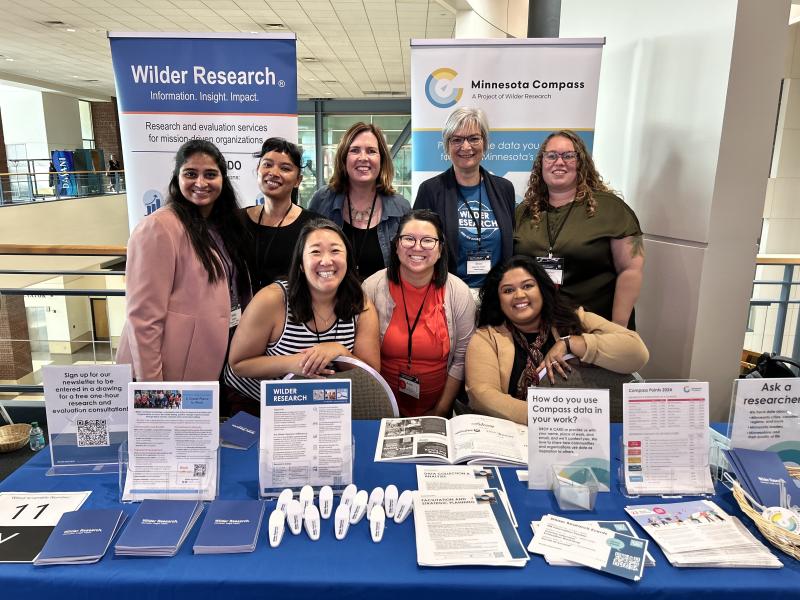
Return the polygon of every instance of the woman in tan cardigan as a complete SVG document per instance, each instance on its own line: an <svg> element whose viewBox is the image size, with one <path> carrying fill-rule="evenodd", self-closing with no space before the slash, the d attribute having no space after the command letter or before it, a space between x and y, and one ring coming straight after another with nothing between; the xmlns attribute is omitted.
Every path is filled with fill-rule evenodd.
<svg viewBox="0 0 800 600"><path fill-rule="evenodd" d="M492 269L480 291L481 305L478 321L478 327L468 347L466 359L466 387L472 411L527 424L527 388L539 385L541 370L555 388L572 374L574 361L567 362L567 355L572 354L583 364L590 364L619 373L630 373L643 367L650 356L638 334L581 308L575 310L559 292L544 270L531 257L518 255Z"/></svg>

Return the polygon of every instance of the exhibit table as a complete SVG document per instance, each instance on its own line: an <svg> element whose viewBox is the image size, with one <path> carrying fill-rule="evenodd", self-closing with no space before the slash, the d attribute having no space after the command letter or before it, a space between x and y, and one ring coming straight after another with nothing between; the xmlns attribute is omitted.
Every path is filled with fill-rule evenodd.
<svg viewBox="0 0 800 600"><path fill-rule="evenodd" d="M287 531L280 547L272 550L266 542L266 515L257 547L254 553L225 555L192 555L192 546L200 525L196 525L178 554L172 558L138 558L114 557L112 549L97 565L37 567L27 564L0 564L0 588L3 598L37 597L66 599L107 597L116 600L143 600L162 596L182 600L218 599L221 595L237 600L255 598L331 600L337 598L368 598L413 600L455 598L460 600L496 598L621 598L752 599L800 597L800 563L774 550L786 567L778 570L682 569L673 568L654 544L650 546L657 565L645 569L643 578L638 584L579 567L551 567L539 556L533 556L525 568L421 568L416 563L413 517L398 525L389 522L382 543L372 543L366 520L352 527L344 541L335 541L332 520L323 521L321 540L313 542L303 533L295 537ZM560 513L551 492L530 491L517 478L514 469L503 469L504 481L519 524L519 533L526 546L531 538L529 522L551 512L573 518L614 520L625 519L623 505L651 502L652 498L624 499L616 488L616 473L612 473L613 492L599 495L595 511ZM0 491L93 491L83 508L119 507L116 475L45 476L51 460L45 449L1 483ZM353 477L360 490L395 483L401 491L417 487L414 465L373 463L378 422L359 421L352 423L357 451ZM220 499L254 499L258 497L257 451L255 446L246 452L222 448ZM722 493L713 499L726 511L741 516L730 493L721 487ZM618 425L612 426L612 449L621 430ZM125 504L123 509L131 515L138 505ZM276 503L268 502L267 516Z"/></svg>

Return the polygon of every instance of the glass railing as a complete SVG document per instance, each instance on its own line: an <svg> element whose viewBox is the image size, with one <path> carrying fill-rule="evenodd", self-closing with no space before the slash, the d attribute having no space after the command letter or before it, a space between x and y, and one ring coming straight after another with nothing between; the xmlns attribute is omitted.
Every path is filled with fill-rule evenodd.
<svg viewBox="0 0 800 600"><path fill-rule="evenodd" d="M47 365L84 365L112 363L125 315L124 263L125 247L71 246L24 246L0 244L0 255L40 256L42 268L0 269L0 345L0 404L15 406L43 406L42 368Z"/></svg>
<svg viewBox="0 0 800 600"><path fill-rule="evenodd" d="M111 194L117 194L126 192L124 170L103 172L95 171L67 171L59 173L43 171L0 173L0 206L75 198Z"/></svg>
<svg viewBox="0 0 800 600"><path fill-rule="evenodd" d="M800 260L799 256L759 255L757 263L750 304L750 309L744 344L743 362L751 362L744 356L748 354L751 358L765 352L770 352L800 360Z"/></svg>

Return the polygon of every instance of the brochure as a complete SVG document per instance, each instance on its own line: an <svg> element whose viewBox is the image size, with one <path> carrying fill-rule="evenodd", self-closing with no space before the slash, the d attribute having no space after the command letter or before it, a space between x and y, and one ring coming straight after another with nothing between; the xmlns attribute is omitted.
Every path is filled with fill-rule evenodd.
<svg viewBox="0 0 800 600"><path fill-rule="evenodd" d="M583 521L575 521L547 513L543 517L536 530L536 534L529 547L532 552L563 560L567 560L607 573L636 581L641 579L645 563L648 541L627 535Z"/></svg>
<svg viewBox="0 0 800 600"><path fill-rule="evenodd" d="M20 492L0 492L0 562L33 562L42 549L64 513L78 510L91 493L89 490L81 492L44 492L40 493Z"/></svg>
<svg viewBox="0 0 800 600"><path fill-rule="evenodd" d="M58 475L66 474L118 472L119 447L127 440L128 422L127 387L131 380L131 365L98 365L43 366L42 372L52 469L52 473Z"/></svg>
<svg viewBox="0 0 800 600"><path fill-rule="evenodd" d="M775 507L781 507L788 508L800 501L800 490L795 479L789 475L783 462L777 452L732 448L724 452L739 482L745 491L764 508Z"/></svg>
<svg viewBox="0 0 800 600"><path fill-rule="evenodd" d="M751 567L778 568L782 566L779 560L747 530L737 518L729 515L712 501L706 500L626 506L625 510L653 539L661 548L673 566L690 567L710 566L719 567Z"/></svg>
<svg viewBox="0 0 800 600"><path fill-rule="evenodd" d="M276 496L285 488L300 488L307 484L315 487L329 485L336 491L343 490L346 485L352 482L352 452L351 381L346 379L320 379L261 381L261 402L259 472L260 496Z"/></svg>
<svg viewBox="0 0 800 600"><path fill-rule="evenodd" d="M476 464L506 466L526 466L528 458L528 436L527 427L507 420L482 415L467 414L448 419L431 416L410 418L382 419L374 460L378 462L408 462L422 464Z"/></svg>
<svg viewBox="0 0 800 600"><path fill-rule="evenodd" d="M258 441L258 437L260 428L260 420L259 418L244 411L241 411L220 425L220 437L222 446L236 449L247 450Z"/></svg>
<svg viewBox="0 0 800 600"><path fill-rule="evenodd" d="M531 387L528 391L528 434L529 458L528 489L550 490L552 486L552 466L557 465L591 468L597 480L600 491L608 491L610 483L610 437L609 414L609 391L598 389L566 389Z"/></svg>
<svg viewBox="0 0 800 600"><path fill-rule="evenodd" d="M64 513L34 563L38 566L51 565L86 564L98 562L105 554L112 540L127 517L121 509L87 509Z"/></svg>
<svg viewBox="0 0 800 600"><path fill-rule="evenodd" d="M488 489L480 491L426 492L413 491L417 561L420 566L443 566L474 565L523 567L529 559L528 555L496 489Z"/></svg>
<svg viewBox="0 0 800 600"><path fill-rule="evenodd" d="M129 421L128 462L123 491L123 501L138 501L146 499L169 499L174 498L212 500L217 495L219 431L219 382L136 382L130 384L128 390Z"/></svg>
<svg viewBox="0 0 800 600"><path fill-rule="evenodd" d="M199 501L145 499L141 504L115 545L115 554L127 556L174 556L178 551L203 510L203 503Z"/></svg>
<svg viewBox="0 0 800 600"><path fill-rule="evenodd" d="M214 500L209 506L197 536L193 549L194 554L214 554L254 552L266 505L263 501L255 500Z"/></svg>
<svg viewBox="0 0 800 600"><path fill-rule="evenodd" d="M589 521L580 521L587 525L600 527L614 532L623 534L635 538L639 538L634 529L627 521ZM549 565L554 566L583 566L583 565L555 555L545 555L545 558ZM645 554L645 558L644 567L650 567L655 566L655 560L648 550ZM530 525L535 537L541 521L534 521ZM533 539L528 547L528 551L532 552Z"/></svg>
<svg viewBox="0 0 800 600"><path fill-rule="evenodd" d="M664 382L660 383L629 383L623 385L623 458L624 484L629 495L689 494L713 494L714 490L709 467L709 398L707 382Z"/></svg>

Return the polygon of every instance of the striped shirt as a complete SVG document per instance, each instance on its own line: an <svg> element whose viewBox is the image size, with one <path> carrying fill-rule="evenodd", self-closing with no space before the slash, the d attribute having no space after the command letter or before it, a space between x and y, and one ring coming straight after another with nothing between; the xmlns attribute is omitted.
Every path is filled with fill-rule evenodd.
<svg viewBox="0 0 800 600"><path fill-rule="evenodd" d="M312 331L303 323L296 322L291 308L286 302L286 319L282 333L277 341L268 345L265 352L266 356L282 356L293 355L323 342L336 342L341 344L352 353L355 340L356 318L348 320L337 319L328 330L317 332ZM224 382L242 394L255 400L260 401L260 379L236 376L227 364L224 372ZM286 300L286 281L276 281L283 291Z"/></svg>

